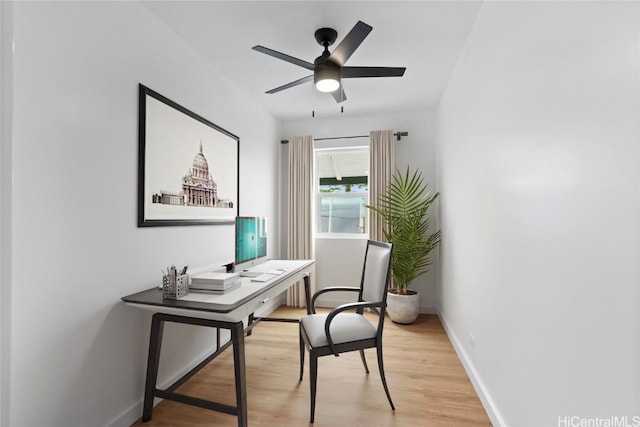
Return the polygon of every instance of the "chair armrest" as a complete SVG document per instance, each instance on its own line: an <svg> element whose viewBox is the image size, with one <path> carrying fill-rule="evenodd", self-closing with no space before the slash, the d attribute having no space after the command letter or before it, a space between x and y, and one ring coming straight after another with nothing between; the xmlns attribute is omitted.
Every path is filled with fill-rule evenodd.
<svg viewBox="0 0 640 427"><path fill-rule="evenodd" d="M315 314L315 303L317 298L321 295L325 293L337 291L356 292L360 291L360 287L328 287L320 290L316 292L313 296L311 300L311 309L313 314Z"/></svg>
<svg viewBox="0 0 640 427"><path fill-rule="evenodd" d="M337 358L339 354L335 349L333 341L331 337L330 330L330 325L332 320L340 313L348 310L357 309L382 307L385 304L381 301L377 302L371 302L363 301L359 302L343 304L337 307L330 312L325 322L325 334L327 338L327 341L332 352Z"/></svg>

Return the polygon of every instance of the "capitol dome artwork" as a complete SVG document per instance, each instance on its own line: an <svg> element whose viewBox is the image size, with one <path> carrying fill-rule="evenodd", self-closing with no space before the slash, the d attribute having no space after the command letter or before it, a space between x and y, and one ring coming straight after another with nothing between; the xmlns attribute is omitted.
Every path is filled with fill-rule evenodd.
<svg viewBox="0 0 640 427"><path fill-rule="evenodd" d="M182 190L173 192L172 191L162 190L152 195L152 203L171 205L175 205L218 208L234 208L233 201L218 198L217 185L213 179L209 169L209 164L203 152L203 145L200 141L200 147L194 158L192 166L182 178Z"/></svg>

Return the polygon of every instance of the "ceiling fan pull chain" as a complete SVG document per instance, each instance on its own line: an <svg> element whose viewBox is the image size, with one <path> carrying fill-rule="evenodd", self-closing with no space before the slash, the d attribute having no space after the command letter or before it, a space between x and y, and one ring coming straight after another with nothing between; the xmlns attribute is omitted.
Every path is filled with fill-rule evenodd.
<svg viewBox="0 0 640 427"><path fill-rule="evenodd" d="M315 118L315 104L316 92L314 87L312 85L311 93L312 91L312 118Z"/></svg>

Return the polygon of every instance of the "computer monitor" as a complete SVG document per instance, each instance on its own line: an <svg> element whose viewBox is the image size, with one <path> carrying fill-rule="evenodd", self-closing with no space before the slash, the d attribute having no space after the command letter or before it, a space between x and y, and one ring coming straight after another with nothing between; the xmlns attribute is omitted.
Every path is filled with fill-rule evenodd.
<svg viewBox="0 0 640 427"><path fill-rule="evenodd" d="M264 261L267 255L267 242L266 217L236 217L235 226L235 262L236 268L245 269Z"/></svg>

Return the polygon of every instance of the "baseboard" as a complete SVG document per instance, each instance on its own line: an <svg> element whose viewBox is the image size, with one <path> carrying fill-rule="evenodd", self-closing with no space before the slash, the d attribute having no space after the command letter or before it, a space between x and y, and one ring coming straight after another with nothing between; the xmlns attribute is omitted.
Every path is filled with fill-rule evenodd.
<svg viewBox="0 0 640 427"><path fill-rule="evenodd" d="M504 420L491 396L477 372L471 359L468 355L454 331L449 325L442 313L437 313L446 333L456 352L458 357L462 364L480 400L493 426L499 427L507 425Z"/></svg>
<svg viewBox="0 0 640 427"><path fill-rule="evenodd" d="M106 424L106 426L113 427L125 427L133 425L137 420L141 418L142 414L143 407L142 400L138 401L132 406L121 413L112 420Z"/></svg>
<svg viewBox="0 0 640 427"><path fill-rule="evenodd" d="M427 314L438 315L439 312L437 307L433 306L425 305L420 305L419 309L419 313L422 314Z"/></svg>

